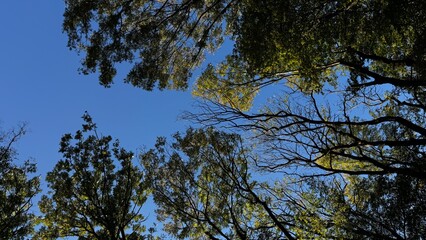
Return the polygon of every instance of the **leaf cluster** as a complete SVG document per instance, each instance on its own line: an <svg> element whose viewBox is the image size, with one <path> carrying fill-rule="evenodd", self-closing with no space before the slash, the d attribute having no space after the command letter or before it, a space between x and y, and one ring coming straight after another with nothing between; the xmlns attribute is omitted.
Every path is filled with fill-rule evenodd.
<svg viewBox="0 0 426 240"><path fill-rule="evenodd" d="M225 30L222 23L225 19L228 25L232 24L235 14L237 1L227 0L212 0L153 1L149 0L103 1L84 0L84 1L67 0L64 17L63 29L68 34L69 40L68 44L70 48L85 52L82 70L85 74L96 71L100 72L99 82L105 86L110 86L116 73L116 64L123 62L133 62L131 69L128 73L125 81L133 85L150 91L157 85L159 89L169 88L180 89L185 89L192 70L202 62L206 50L213 51L222 43Z"/></svg>
<svg viewBox="0 0 426 240"><path fill-rule="evenodd" d="M36 171L35 164L25 161L21 166L15 163L17 154L12 146L25 134L25 126L22 126L9 132L1 132L0 135L0 239L23 239L34 231L35 216L31 211L33 197L40 191L40 187L39 177L30 177Z"/></svg>
<svg viewBox="0 0 426 240"><path fill-rule="evenodd" d="M85 123L82 130L77 131L74 135L66 134L62 137L60 151L63 155L63 159L58 162L52 171L48 173L46 179L51 190L48 195L44 195L39 204L40 210L43 214L40 221L43 225L39 232L37 237L45 239L75 236L84 239L133 239L140 236L144 229L142 225L144 218L140 212L142 205L146 200L148 191L144 183L144 176L142 171L132 163L133 153L120 147L118 140L113 142L111 136L98 136L95 125L89 115L85 113L84 117Z"/></svg>

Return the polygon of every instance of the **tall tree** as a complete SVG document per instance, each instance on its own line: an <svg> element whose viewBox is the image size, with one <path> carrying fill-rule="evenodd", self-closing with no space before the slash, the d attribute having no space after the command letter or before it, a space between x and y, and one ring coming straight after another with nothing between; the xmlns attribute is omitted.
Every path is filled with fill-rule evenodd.
<svg viewBox="0 0 426 240"><path fill-rule="evenodd" d="M0 239L23 239L33 232L35 216L31 211L33 197L40 191L39 184L39 178L29 176L35 173L36 169L35 164L25 161L24 165L18 165L14 162L17 160L17 153L12 146L25 134L25 126L20 126L19 128L8 132L1 132L0 135Z"/></svg>
<svg viewBox="0 0 426 240"><path fill-rule="evenodd" d="M132 163L133 153L121 148L118 141L112 142L111 136L99 136L96 131L96 126L89 115L85 114L83 118L85 122L82 130L77 131L75 135L66 134L62 137L60 151L63 155L63 159L58 162L53 170L47 174L46 180L50 189L49 195L44 195L39 203L40 210L43 214L41 218L42 226L36 237L43 239L54 239L64 237L74 236L80 239L114 239L118 240L131 239L140 239L144 230L142 223L144 218L140 212L141 208L147 197L147 190L143 182L143 174L139 168Z"/></svg>
<svg viewBox="0 0 426 240"><path fill-rule="evenodd" d="M169 144L165 138L159 138L155 148L142 154L141 158L147 172L148 180L153 192L154 200L158 206L157 212L159 220L163 222L164 228L167 232L180 239L279 239L283 238L296 239L293 233L289 230L293 219L287 207L279 208L285 201L273 195L267 184L263 181L254 181L249 172L250 158L252 154L244 145L240 136L219 131L209 128L202 130L189 128L184 135L177 133L174 137L174 141Z"/></svg>

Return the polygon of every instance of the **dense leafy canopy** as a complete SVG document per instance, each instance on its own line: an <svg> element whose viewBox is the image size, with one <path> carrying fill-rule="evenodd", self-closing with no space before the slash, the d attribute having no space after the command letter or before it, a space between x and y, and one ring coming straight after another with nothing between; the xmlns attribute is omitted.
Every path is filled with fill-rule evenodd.
<svg viewBox="0 0 426 240"><path fill-rule="evenodd" d="M204 55L204 50L214 50L223 42L223 20L230 24L236 15L235 10L236 1L229 0L223 1L174 1L128 0L122 1L86 0L82 1L66 0L65 20L63 26L69 37L69 47L84 51L86 55L83 62L83 73L100 71L100 84L107 86L111 84L116 73L116 64L125 61L135 63L127 76L126 81L138 87L151 90L157 82L160 89L167 88L185 89L192 70L201 63Z"/></svg>
<svg viewBox="0 0 426 240"><path fill-rule="evenodd" d="M188 129L185 135L179 133L174 136L175 140L170 144L163 138L159 138L155 148L145 152L141 157L148 175L148 181L152 188L154 199L158 206L158 220L163 222L165 231L180 239L352 239L420 239L426 232L425 212L426 194L423 180L401 175L385 175L365 177L356 176L304 177L277 174L260 177L258 172L255 179L251 176L257 157L241 140L240 136L221 132L209 128L205 130Z"/></svg>
<svg viewBox="0 0 426 240"><path fill-rule="evenodd" d="M289 214L273 207L271 195L261 193L266 191L260 182L253 181L248 171L250 155L249 150L244 147L240 136L217 131L211 128L204 130L188 129L185 135L179 134L174 135L175 141L169 145L164 138L159 138L156 145L156 149L152 149L141 155L153 193L154 199L158 206L158 219L164 223L164 229L179 239L189 238L196 239L277 239L285 237L294 239L288 228Z"/></svg>
<svg viewBox="0 0 426 240"><path fill-rule="evenodd" d="M32 206L32 199L40 190L38 177L30 177L35 171L35 165L27 161L21 166L15 163L17 154L14 149L13 146L25 132L25 127L22 126L17 129L9 132L1 132L0 135L0 239L23 239L33 232L35 216L30 209Z"/></svg>
<svg viewBox="0 0 426 240"><path fill-rule="evenodd" d="M336 69L350 71L352 87L357 87L389 83L399 86L423 86L422 80L425 72L425 20L424 12L426 7L424 1L385 1L381 0L343 1L297 1L259 1L199 0L163 1L129 0L121 2L113 1L85 1L66 0L64 29L69 35L69 46L87 53L83 64L84 72L100 70L100 83L109 86L116 71L115 64L124 61L135 61L126 81L143 88L151 90L157 80L160 88L169 87L179 88L186 87L191 70L200 63L205 50L215 50L227 34L236 40L234 57L239 58L244 71L252 76L260 77L256 82L260 84L275 79L279 80L290 75L302 80L297 82L307 88L318 88L322 83L335 81L336 77L332 74ZM229 81L241 81L238 77L232 76Z"/></svg>
<svg viewBox="0 0 426 240"><path fill-rule="evenodd" d="M425 233L426 227L424 219L425 214L424 201L425 191L422 185L423 181L404 176L391 177L387 176L372 176L365 178L354 176L350 177L346 176L337 178L307 180L310 190L303 192L303 198L300 202L303 207L295 208L296 231L300 236L323 239L420 239Z"/></svg>
<svg viewBox="0 0 426 240"><path fill-rule="evenodd" d="M420 239L426 235L426 167L425 158L426 128L425 121L426 99L426 5L425 1L376 0L342 1L320 0L267 0L157 0L66 0L64 30L69 36L69 47L84 53L82 73L99 72L101 85L110 86L116 73L117 64L124 62L134 63L124 81L147 90L158 88L186 89L193 70L203 62L206 51L215 51L227 37L236 43L224 61L216 65L208 65L194 87L194 94L207 99L200 112L189 116L201 123L226 125L252 133L251 144L241 142L241 137L209 128L202 130L189 129L185 135L177 134L173 143L168 145L164 138L160 138L155 148L141 155L147 178L131 163L131 154L113 143L110 151L111 137L84 136L95 128L89 117L83 130L62 139L61 151L65 156L47 177L52 192L40 202L44 226L39 233L42 237L78 236L82 239L121 239L139 237L141 229L139 207L145 200L148 186L152 190L159 216L167 232L178 238L245 239L279 239ZM282 90L282 95L273 97L259 113L250 109L257 94L271 85ZM268 179L256 178L267 172ZM122 167L115 171L118 161Z"/></svg>
<svg viewBox="0 0 426 240"><path fill-rule="evenodd" d="M85 122L82 130L77 131L75 135L65 134L62 139L60 151L64 156L56 165L53 171L49 172L46 179L51 190L49 195L44 195L39 203L40 211L44 214L41 220L43 226L39 231L37 237L43 239L54 239L64 237L74 236L80 239L114 239L118 240L131 239L140 239L144 230L142 224L144 218L139 211L147 196L147 192L143 182L143 174L132 162L133 154L120 147L118 141L111 143L112 139L110 136L98 136L95 125L88 114L83 115Z"/></svg>
<svg viewBox="0 0 426 240"><path fill-rule="evenodd" d="M221 74L219 67L215 76L221 76L230 90L234 84L237 94L243 85L257 91L266 85L285 83L282 89L283 95L274 98L259 112L247 112L247 106L238 108L221 95L215 98L216 103L203 105L204 113L191 115L195 120L212 124L226 122L241 129L253 131L257 144L264 144L265 154L257 163L266 171L279 172L295 175L302 180L310 183L308 188L302 191L304 204L294 209L296 225L295 232L307 238L390 239L420 239L425 230L425 210L423 201L425 192L425 113L426 99L424 94L425 80L425 3L420 1L269 1L252 1L251 5L243 6L241 23L237 40L237 53L232 57L243 64L236 67L232 64L234 71L245 71L251 78L244 84L237 78ZM210 86L205 81L216 82L218 77L200 78L204 85ZM331 180L326 176L335 175Z"/></svg>

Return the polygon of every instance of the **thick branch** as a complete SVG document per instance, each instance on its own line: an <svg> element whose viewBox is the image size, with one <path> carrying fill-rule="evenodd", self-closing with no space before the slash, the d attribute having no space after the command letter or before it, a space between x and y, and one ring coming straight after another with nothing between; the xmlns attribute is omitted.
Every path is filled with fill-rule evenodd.
<svg viewBox="0 0 426 240"><path fill-rule="evenodd" d="M359 88L377 85L389 84L393 85L397 87L417 87L426 86L426 81L419 79L417 80L401 79L389 77L384 76L370 70L366 67L361 66L361 65L346 61L341 60L343 61L340 61L341 64L357 71L370 77L374 79L373 81L357 84L352 85L351 87L355 88Z"/></svg>

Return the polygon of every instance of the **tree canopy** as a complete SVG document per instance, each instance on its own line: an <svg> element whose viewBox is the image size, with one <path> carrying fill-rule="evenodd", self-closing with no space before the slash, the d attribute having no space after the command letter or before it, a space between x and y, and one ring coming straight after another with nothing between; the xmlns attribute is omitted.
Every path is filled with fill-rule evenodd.
<svg viewBox="0 0 426 240"><path fill-rule="evenodd" d="M289 219L287 214L273 207L271 198L260 182L253 181L249 169L249 158L252 153L244 146L240 136L218 131L211 128L203 130L189 128L184 135L177 133L174 137L174 142L168 144L165 138L159 138L155 148L142 154L141 159L149 176L148 180L153 191L154 200L158 205L158 219L164 223L164 230L180 239L279 239L284 237L295 239L290 232L288 223Z"/></svg>
<svg viewBox="0 0 426 240"><path fill-rule="evenodd" d="M144 217L140 212L141 208L147 197L147 190L143 182L143 173L132 163L133 153L121 148L118 141L112 142L112 136L99 136L96 130L96 126L89 115L85 113L83 129L78 131L74 135L66 134L62 137L60 151L63 155L63 159L58 162L53 170L47 174L47 180L50 190L49 195L44 195L39 203L40 211L44 214L40 220L42 226L38 233L37 237L43 239L54 239L73 236L83 239L114 239L118 240L133 239L141 239L144 228L142 224Z"/></svg>
<svg viewBox="0 0 426 240"><path fill-rule="evenodd" d="M86 54L83 63L82 72L87 73L96 71L100 72L99 82L106 87L110 85L116 73L116 64L125 61L134 62L133 66L127 76L126 81L138 87L149 90L153 89L157 82L160 89L166 88L185 89L192 70L201 63L205 50L215 50L222 43L224 30L223 21L231 24L235 16L235 9L236 1L138 1L129 0L123 1L93 1L89 0L81 1L67 0L63 27L69 38L69 47L82 51Z"/></svg>
<svg viewBox="0 0 426 240"><path fill-rule="evenodd" d="M426 99L426 5L425 1L375 0L344 1L316 0L261 1L253 0L127 0L123 1L66 0L63 28L68 35L69 47L83 53L82 73L99 72L99 82L106 87L112 85L119 63L133 63L124 81L146 90L157 88L187 89L192 72L203 63L207 51L214 52L226 40L235 44L222 63L207 65L193 87L194 95L202 97L200 111L187 116L199 123L231 127L236 131L250 133L250 141L244 143L238 135L207 128L203 130L189 129L184 136L178 133L170 146L164 138L159 139L155 148L142 154L141 158L148 174L144 182L142 173L135 169L129 159L131 154L113 144L112 153L108 150L111 138L92 135L85 139L82 135L94 127L87 115L87 126L74 136L64 135L61 148L64 158L47 177L53 194L43 198L40 207L45 214L43 232L53 237L70 235L91 238L126 238L125 229L131 221L139 222L138 211L128 209L142 205L149 187L158 206L159 221L164 221L165 230L177 238L246 239L256 238L317 239L419 239L426 234L425 189L426 173L425 156L426 130L425 121ZM256 96L270 86L280 89L282 94L270 98L260 111L250 109ZM122 169L115 172L114 156L122 165ZM275 178L262 181L257 177L260 173Z"/></svg>
<svg viewBox="0 0 426 240"><path fill-rule="evenodd" d="M424 180L402 175L389 176L385 175L364 177L344 175L322 177L273 174L267 171L265 177L261 177L265 172L255 172L254 164L259 157L238 135L222 132L209 128L204 130L198 129L188 129L184 135L177 133L174 137L174 141L170 143L164 138L159 138L155 148L147 151L140 156L149 176L147 180L153 191L154 200L157 204L158 220L164 224L164 230L179 239L370 239L421 239L426 230L424 201L425 195Z"/></svg>
<svg viewBox="0 0 426 240"><path fill-rule="evenodd" d="M17 165L17 153L14 148L15 143L25 134L25 126L21 126L11 131L0 133L0 239L23 239L34 232L33 231L35 216L31 209L33 205L32 201L34 196L40 191L38 176L31 176L36 171L35 164L26 161L21 165Z"/></svg>
<svg viewBox="0 0 426 240"><path fill-rule="evenodd" d="M125 61L131 61L135 63L126 80L134 85L151 90L157 80L160 87L184 88L193 68L200 64L206 50L213 51L220 45L227 36L235 40L234 57L240 59L238 64L250 77L259 76L257 84L294 75L304 87L315 89L325 82L336 81L336 75L331 74L337 70L349 72L351 77L351 87L358 88L364 86L391 84L398 86L423 86L425 53L424 42L425 3L421 1L385 1L381 0L345 1L257 1L253 0L239 1L222 0L208 1L189 0L175 1L160 1L130 0L121 2L111 1L67 0L63 27L69 38L70 47L86 53L83 63L83 72L99 71L101 84L110 85L116 72L114 64ZM228 81L240 81L234 77Z"/></svg>

